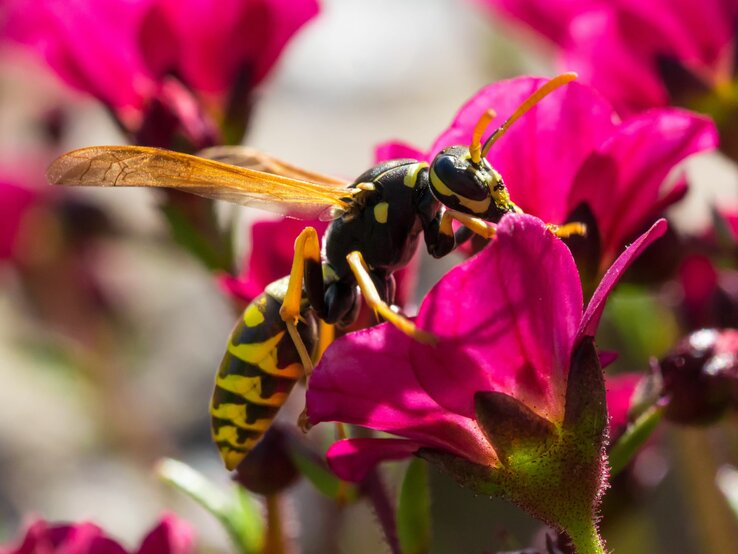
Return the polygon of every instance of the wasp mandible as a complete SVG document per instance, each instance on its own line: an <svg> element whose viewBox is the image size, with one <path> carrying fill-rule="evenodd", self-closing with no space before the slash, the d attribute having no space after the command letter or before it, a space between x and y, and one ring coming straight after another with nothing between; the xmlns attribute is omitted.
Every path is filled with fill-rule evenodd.
<svg viewBox="0 0 738 554"><path fill-rule="evenodd" d="M433 342L435 338L392 309L395 286L393 273L408 264L422 235L430 255L443 257L474 232L490 238L503 214L520 211L510 198L502 178L484 156L513 123L547 95L577 77L571 72L555 77L540 87L482 144L482 135L496 114L490 110L482 116L475 127L471 144L448 147L436 155L431 164L410 159L392 160L371 168L350 183L308 171L264 154L237 147L219 147L203 152L201 157L153 148L130 146L108 146L84 148L63 155L51 164L47 176L50 183L59 185L169 187L215 199L267 208L277 206L308 218L332 209L332 221L321 242L315 228L307 227L297 237L290 275L273 283L246 308L230 336L227 351L219 367L211 403L212 433L226 468L234 469L262 437L299 377L309 374L318 339L318 320L346 327L358 316L361 295L375 314L421 342ZM581 223L551 228L559 237L584 232ZM451 226L454 219L463 225L455 232Z"/></svg>

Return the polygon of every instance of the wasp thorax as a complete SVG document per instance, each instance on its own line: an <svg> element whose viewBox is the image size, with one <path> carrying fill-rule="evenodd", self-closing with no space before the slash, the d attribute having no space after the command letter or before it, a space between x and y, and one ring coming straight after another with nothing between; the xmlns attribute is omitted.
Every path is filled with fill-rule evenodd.
<svg viewBox="0 0 738 554"><path fill-rule="evenodd" d="M509 195L500 175L483 156L478 164L473 162L468 148L461 146L452 146L441 151L433 160L430 170L430 183L433 194L443 204L452 209L481 217L487 220L496 221L505 213L515 211L515 205L509 200Z"/></svg>

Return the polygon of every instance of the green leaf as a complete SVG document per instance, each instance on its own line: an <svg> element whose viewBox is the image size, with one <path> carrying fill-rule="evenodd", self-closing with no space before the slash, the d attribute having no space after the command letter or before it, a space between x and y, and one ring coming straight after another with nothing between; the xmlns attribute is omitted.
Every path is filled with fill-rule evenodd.
<svg viewBox="0 0 738 554"><path fill-rule="evenodd" d="M403 554L424 554L430 550L431 540L431 525L429 484L427 463L418 458L413 458L408 466L402 485L398 502L397 521L397 527L401 550Z"/></svg>
<svg viewBox="0 0 738 554"><path fill-rule="evenodd" d="M288 443L290 456L293 462L303 476L309 480L316 488L321 493L333 499L343 503L348 503L356 501L359 496L358 490L356 486L341 480L331 472L322 459L315 458L308 452L295 445Z"/></svg>
<svg viewBox="0 0 738 554"><path fill-rule="evenodd" d="M194 469L182 462L172 459L164 459L157 464L156 473L165 482L189 496L219 520L231 538L238 551L243 554L255 554L260 553L264 542L264 524L258 506L247 491L241 487L233 486L234 496L229 496Z"/></svg>
<svg viewBox="0 0 738 554"><path fill-rule="evenodd" d="M661 420L663 415L663 408L659 406L651 406L632 423L630 424L624 433L612 447L609 452L610 474L611 478L620 473L627 465L640 448L652 434L657 427Z"/></svg>

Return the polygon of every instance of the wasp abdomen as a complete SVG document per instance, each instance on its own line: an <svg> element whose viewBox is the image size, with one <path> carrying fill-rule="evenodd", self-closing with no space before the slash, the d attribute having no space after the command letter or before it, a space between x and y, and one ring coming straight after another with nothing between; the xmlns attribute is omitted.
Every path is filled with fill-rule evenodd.
<svg viewBox="0 0 738 554"><path fill-rule="evenodd" d="M234 469L262 437L285 402L296 381L303 375L303 368L297 351L279 314L283 298L283 279L271 285L245 309L228 340L228 347L217 372L211 404L212 434L224 463L229 470ZM308 351L312 352L317 341L317 324L307 302L303 302L300 321L296 327Z"/></svg>

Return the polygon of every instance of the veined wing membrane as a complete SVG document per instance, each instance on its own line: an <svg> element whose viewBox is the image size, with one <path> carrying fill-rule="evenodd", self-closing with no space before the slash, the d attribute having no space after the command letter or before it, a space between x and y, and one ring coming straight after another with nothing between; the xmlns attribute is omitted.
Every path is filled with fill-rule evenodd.
<svg viewBox="0 0 738 554"><path fill-rule="evenodd" d="M238 146L225 145L210 147L198 152L197 155L211 160L291 178L329 186L345 187L349 182L332 176L305 169L275 157L262 151L246 146Z"/></svg>
<svg viewBox="0 0 738 554"><path fill-rule="evenodd" d="M327 185L254 170L163 149L133 146L103 146L83 148L63 155L52 163L47 172L47 178L51 184L81 186L168 187L215 199L266 209L285 211L305 217L314 217L324 212L327 207L346 208L350 202L351 190L334 185Z"/></svg>

